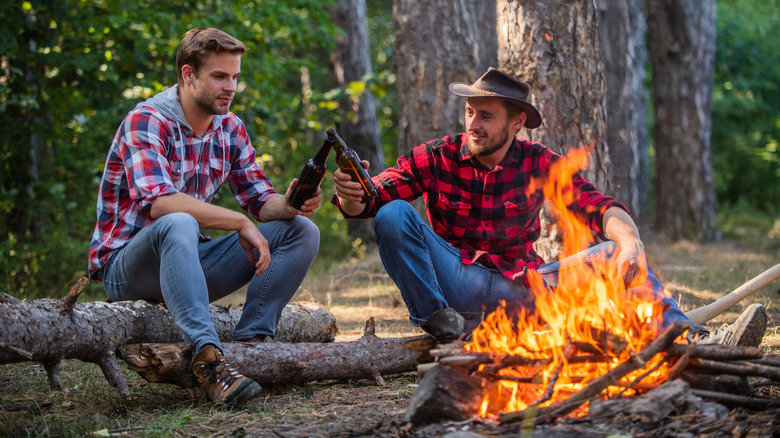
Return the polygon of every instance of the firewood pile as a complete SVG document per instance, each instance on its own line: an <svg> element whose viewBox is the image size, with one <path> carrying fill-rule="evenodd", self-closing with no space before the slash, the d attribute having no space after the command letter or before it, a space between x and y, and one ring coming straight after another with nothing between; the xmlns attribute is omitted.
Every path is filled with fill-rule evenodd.
<svg viewBox="0 0 780 438"><path fill-rule="evenodd" d="M416 428L443 422L495 421L505 427L522 421L531 427L555 423L564 419L587 418L595 421L612 418L619 414L639 418L643 422L657 422L666 416L685 410L713 418L728 417L729 408L740 407L758 411L779 413L780 400L759 396L757 389L763 385L780 385L780 356L763 355L760 348L679 342L691 323L680 321L661 332L654 340L622 362L614 363L606 353L592 345L570 345L566 359L569 363L610 362L609 371L588 381L583 387L552 403L553 386L557 383L560 366L552 367L555 371L544 386L534 371L553 362L553 358L535 359L489 352L474 353L464 349L465 342L446 344L431 352L437 362L420 366L417 371L423 376L407 411L406 420ZM523 410L499 411L506 405L507 393L499 384L503 381L530 388L539 396ZM648 376L661 369L666 370L663 379L648 382ZM524 370L525 378L505 371L515 368Z"/></svg>

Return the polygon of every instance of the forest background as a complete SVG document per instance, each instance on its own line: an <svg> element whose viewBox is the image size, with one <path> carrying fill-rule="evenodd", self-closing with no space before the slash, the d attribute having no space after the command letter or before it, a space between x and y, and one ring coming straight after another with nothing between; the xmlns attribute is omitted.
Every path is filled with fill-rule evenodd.
<svg viewBox="0 0 780 438"><path fill-rule="evenodd" d="M341 87L334 87L330 59L340 32L327 11L338 3L332 0L241 0L153 1L79 0L33 1L0 0L0 144L0 290L20 298L59 296L86 271L87 252L95 221L95 203L106 154L119 122L136 103L176 83L175 48L186 29L202 26L219 27L247 43L249 51L242 61L241 84L231 109L245 121L259 160L278 189L283 189L322 143L325 129L342 122L344 97L371 93L375 101L385 167L393 164L400 151L415 145L399 145L397 68L404 68L404 59L396 59L392 0L366 0L372 72ZM749 234L757 239L780 235L780 51L774 33L780 26L778 0L718 0L711 143L719 238ZM325 201L313 218L322 231L321 251L312 270L325 271L334 263L365 252L371 244L349 236L346 223L327 201L333 193L330 177L322 183ZM653 184L641 220L652 224L654 201ZM229 189L223 188L215 202L236 209ZM93 282L84 294L98 299L103 298L100 285ZM648 151L654 155L652 129L648 129ZM648 102L647 126L653 123L652 102ZM651 87L652 73L648 65L647 87Z"/></svg>

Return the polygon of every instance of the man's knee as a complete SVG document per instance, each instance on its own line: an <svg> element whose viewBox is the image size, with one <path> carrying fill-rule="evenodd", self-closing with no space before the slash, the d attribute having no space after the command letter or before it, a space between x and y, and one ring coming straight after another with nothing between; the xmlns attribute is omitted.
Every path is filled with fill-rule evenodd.
<svg viewBox="0 0 780 438"><path fill-rule="evenodd" d="M196 219L188 213L178 212L167 214L156 219L153 225L159 235L166 238L178 238L188 240L197 240L199 236L199 225Z"/></svg>
<svg viewBox="0 0 780 438"><path fill-rule="evenodd" d="M410 203L402 200L396 200L385 205L380 208L375 218L374 226L378 241L381 235L389 239L395 239L408 233L410 228L419 218L418 213Z"/></svg>
<svg viewBox="0 0 780 438"><path fill-rule="evenodd" d="M289 221L289 227L288 234L295 242L306 247L308 252L310 252L314 255L318 253L320 238L320 231L316 224L306 217L300 216L296 216Z"/></svg>

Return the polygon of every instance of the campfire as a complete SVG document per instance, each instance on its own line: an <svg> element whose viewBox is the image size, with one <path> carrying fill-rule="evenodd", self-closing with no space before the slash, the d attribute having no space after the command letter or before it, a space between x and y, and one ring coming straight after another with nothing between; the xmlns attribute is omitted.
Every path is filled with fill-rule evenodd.
<svg viewBox="0 0 780 438"><path fill-rule="evenodd" d="M624 282L613 265L609 265L603 258L590 264L571 264L559 278L557 286L549 289L537 271L529 271L529 283L535 299L535 309L530 315L524 309L510 315L504 306L487 317L482 326L474 332L472 342L465 346L466 351L508 358L518 363L514 365L480 365L479 373L497 382L497 386L481 403L480 413L483 417L500 412L521 411L531 406L545 407L564 400L616 366L634 357L658 335L658 320L664 308L648 289L647 293L628 292ZM591 231L565 207L573 201L571 185L566 183L580 169L587 165L588 149L574 149L566 158L555 163L550 173L553 177L549 181L534 180L529 189L534 191L541 188L554 207L563 238L562 258L584 251L594 240ZM654 357L645 365L654 371L643 379L645 386L664 380L669 371L660 357ZM632 394L634 389L610 385L610 395L621 393ZM637 370L624 376L630 381L640 376L646 370Z"/></svg>
<svg viewBox="0 0 780 438"><path fill-rule="evenodd" d="M760 376L780 383L780 362L775 358L763 358L758 348L689 344L685 336L691 323L681 321L663 329L659 322L663 309L661 298L636 286L644 283L646 272L628 286L616 269L602 258L589 264L570 262L555 285L548 287L539 273L529 271L529 283L535 299L535 308L530 311L505 305L486 317L481 326L474 331L471 342L447 344L432 352L438 363L419 368L424 375L407 414L408 420L418 423L479 417L493 419L506 423L532 418L537 422L547 422L566 416L586 416L592 400L629 399L680 378L704 395L720 400L737 398L740 403L763 403L748 395L746 376ZM576 149L557 163L550 180L533 182L530 191L541 188L554 207L563 240L562 258L579 253L593 243L592 232L564 207L572 201L572 187L563 182L571 180L572 174L587 165L588 149Z"/></svg>

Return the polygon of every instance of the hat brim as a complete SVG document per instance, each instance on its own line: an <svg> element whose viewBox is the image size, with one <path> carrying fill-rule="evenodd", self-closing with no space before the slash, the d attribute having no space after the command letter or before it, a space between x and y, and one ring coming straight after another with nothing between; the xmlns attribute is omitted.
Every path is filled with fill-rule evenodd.
<svg viewBox="0 0 780 438"><path fill-rule="evenodd" d="M527 117L525 124L526 128L531 129L538 128L541 124L541 116L538 110L531 104L527 101L510 96L478 90L477 91L469 84L461 82L455 82L450 84L449 88L452 93L464 97L496 97L510 100L523 109Z"/></svg>

